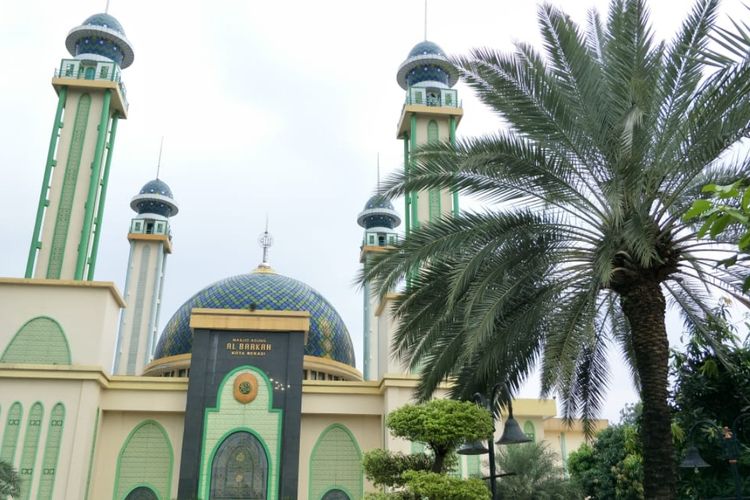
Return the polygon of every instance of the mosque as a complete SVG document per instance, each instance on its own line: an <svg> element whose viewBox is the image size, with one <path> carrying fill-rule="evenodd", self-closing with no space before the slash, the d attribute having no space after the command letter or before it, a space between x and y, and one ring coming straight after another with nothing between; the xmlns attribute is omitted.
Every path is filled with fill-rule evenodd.
<svg viewBox="0 0 750 500"><path fill-rule="evenodd" d="M180 210L168 185L159 178L146 183L130 204L135 214L127 230L130 251L123 294L109 281L94 281L102 219L118 124L129 116L122 72L134 62L134 51L120 23L109 14L95 14L70 31L64 43L71 56L62 60L52 80L57 104L24 278L0 278L0 459L12 463L22 479L21 499L30 499L359 499L375 488L365 479L360 462L364 452L378 448L408 452L424 447L390 436L383 424L387 413L411 401L417 380L388 349L395 322L389 309L395 294L381 300L366 284L364 288L364 338L363 373L355 365L355 355L347 328L332 305L311 286L275 272L266 258L271 235L263 234L264 258L254 271L209 284L186 301L159 332L161 295L167 280L166 261L173 248L170 220ZM404 166L410 165L410 152L423 142L453 141L463 112L454 87L459 74L436 44L424 40L413 48L398 69L397 81L406 93L396 134L403 142ZM554 400L515 400L515 416L530 439L545 441L563 457L584 440L579 426L567 427L557 418ZM373 196L355 220L364 230L359 256L362 263L398 240L401 217L389 202ZM431 220L459 210L457 193L434 190L407 194L403 213L406 234ZM481 475L486 465L476 456L461 457L455 475Z"/></svg>

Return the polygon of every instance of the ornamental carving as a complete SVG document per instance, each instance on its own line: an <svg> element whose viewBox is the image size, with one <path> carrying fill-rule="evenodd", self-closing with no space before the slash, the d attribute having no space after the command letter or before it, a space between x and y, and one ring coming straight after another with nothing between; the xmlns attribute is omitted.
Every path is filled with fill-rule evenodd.
<svg viewBox="0 0 750 500"><path fill-rule="evenodd" d="M258 382L256 377L249 373L242 373L235 378L233 386L233 393L235 400L242 404L247 404L253 401L257 397L258 389Z"/></svg>

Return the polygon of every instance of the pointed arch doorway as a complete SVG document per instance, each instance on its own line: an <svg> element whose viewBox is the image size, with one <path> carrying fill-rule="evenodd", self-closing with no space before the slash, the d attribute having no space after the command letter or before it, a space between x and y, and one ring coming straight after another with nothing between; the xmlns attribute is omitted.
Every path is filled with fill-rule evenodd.
<svg viewBox="0 0 750 500"><path fill-rule="evenodd" d="M222 442L214 456L211 469L211 478L210 499L221 500L249 499L254 500L267 499L268 487L268 458L265 448L258 438L249 432L243 431L238 431L231 434Z"/></svg>

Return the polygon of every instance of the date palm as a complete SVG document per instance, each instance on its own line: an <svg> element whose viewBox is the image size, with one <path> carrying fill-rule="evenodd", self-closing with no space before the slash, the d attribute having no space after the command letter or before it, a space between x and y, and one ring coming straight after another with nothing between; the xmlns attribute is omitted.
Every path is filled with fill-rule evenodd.
<svg viewBox="0 0 750 500"><path fill-rule="evenodd" d="M376 257L362 275L384 294L406 278L407 286L394 305L400 323L391 349L421 371L420 396L428 399L438 384L451 377L454 397L464 398L501 380L515 390L539 363L543 395L559 394L564 417L588 420L600 411L608 382L607 349L612 344L620 349L629 363L643 402L643 443L646 498L674 498L674 460L667 403L668 345L665 321L666 308L673 305L699 330L710 310L713 290L740 297L743 268L716 266L724 257L722 245L696 239L696 228L681 218L706 182L733 179L748 168L748 159L737 154L737 146L750 132L750 67L745 60L728 60L718 66L708 64L703 56L715 26L718 0L698 0L670 44L654 41L644 0L613 0L605 21L594 11L581 29L562 12L548 5L539 8L539 25L544 44L543 52L520 42L511 54L481 48L455 60L465 82L506 122L506 130L451 145L428 146L417 152L407 173L395 175L382 190L389 197L431 188L456 189L489 202L487 210L431 223L412 233L391 252Z"/></svg>

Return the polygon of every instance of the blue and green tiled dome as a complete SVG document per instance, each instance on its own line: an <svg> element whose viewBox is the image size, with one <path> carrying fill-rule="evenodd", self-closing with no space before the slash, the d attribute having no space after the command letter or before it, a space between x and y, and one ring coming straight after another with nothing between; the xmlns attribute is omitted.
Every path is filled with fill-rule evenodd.
<svg viewBox="0 0 750 500"><path fill-rule="evenodd" d="M415 45L409 53L406 59L400 66L397 73L397 80L400 86L404 89L421 84L448 87L455 85L458 79L458 71L448 58L442 49L435 43L425 40Z"/></svg>
<svg viewBox="0 0 750 500"><path fill-rule="evenodd" d="M146 183L141 189L139 193L131 201L131 208L139 214L157 214L164 217L171 217L177 214L179 210L169 186L163 181L157 178Z"/></svg>
<svg viewBox="0 0 750 500"><path fill-rule="evenodd" d="M354 350L347 328L334 308L320 293L302 282L280 275L268 270L260 270L251 273L230 277L208 286L193 296L177 310L164 329L155 351L155 359L182 354L191 353L192 348L193 332L189 325L191 310L195 308L277 310L309 311L310 315L310 328L304 354L333 360L355 367Z"/></svg>
<svg viewBox="0 0 750 500"><path fill-rule="evenodd" d="M134 50L127 38L120 22L108 13L99 13L89 17L79 26L72 29L66 37L66 48L75 58L99 60L103 59L113 61L122 68L126 68L131 65L134 59Z"/></svg>
<svg viewBox="0 0 750 500"><path fill-rule="evenodd" d="M381 195L376 194L368 200L363 210L358 216L357 222L362 227L366 229L379 228L384 228L393 229L401 223L400 217L394 208L390 200Z"/></svg>

